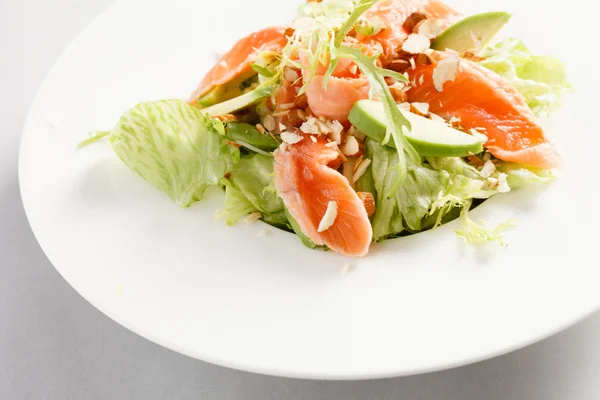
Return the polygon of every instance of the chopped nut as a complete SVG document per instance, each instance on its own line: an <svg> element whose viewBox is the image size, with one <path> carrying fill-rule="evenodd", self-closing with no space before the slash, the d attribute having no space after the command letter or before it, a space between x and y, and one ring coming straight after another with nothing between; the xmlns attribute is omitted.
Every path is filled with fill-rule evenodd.
<svg viewBox="0 0 600 400"><path fill-rule="evenodd" d="M282 103L278 105L278 110L280 111L287 110L291 109L295 107L295 103Z"/></svg>
<svg viewBox="0 0 600 400"><path fill-rule="evenodd" d="M358 197L360 198L364 205L367 212L368 217L370 217L375 214L376 208L373 194L369 192L357 192Z"/></svg>
<svg viewBox="0 0 600 400"><path fill-rule="evenodd" d="M259 124L256 125L256 129L261 133L264 134L266 131L263 125L259 123Z"/></svg>
<svg viewBox="0 0 600 400"><path fill-rule="evenodd" d="M281 139L282 139L284 143L290 144L294 144L299 142L303 140L304 138L303 136L288 132L282 132L281 135Z"/></svg>
<svg viewBox="0 0 600 400"><path fill-rule="evenodd" d="M356 156L360 151L360 146L358 140L353 136L348 136L345 143L341 146L341 151L347 156Z"/></svg>
<svg viewBox="0 0 600 400"><path fill-rule="evenodd" d="M276 128L276 123L275 119L272 114L268 114L264 117L263 124L264 128L269 131L274 131Z"/></svg>
<svg viewBox="0 0 600 400"><path fill-rule="evenodd" d="M397 87L391 86L390 85L389 89L394 99L397 103L402 103L407 101L407 95L405 91Z"/></svg>
<svg viewBox="0 0 600 400"><path fill-rule="evenodd" d="M241 145L235 142L227 140L225 140L225 143L230 146L238 148L242 146Z"/></svg>
<svg viewBox="0 0 600 400"><path fill-rule="evenodd" d="M411 65L409 61L405 59L396 59L398 60L394 60L389 63L388 62L387 68L396 72L401 73L405 72Z"/></svg>
<svg viewBox="0 0 600 400"><path fill-rule="evenodd" d="M438 92L442 92L443 90L444 83L448 81L454 81L459 69L459 56L451 54L447 57L441 60L434 69L433 76L434 87Z"/></svg>
<svg viewBox="0 0 600 400"><path fill-rule="evenodd" d="M303 117L302 119L303 113L301 110L297 109L292 109L288 114L288 118L290 125L297 128L301 126L304 121Z"/></svg>
<svg viewBox="0 0 600 400"><path fill-rule="evenodd" d="M231 114L224 114L216 117L218 119L222 122L227 123L225 122L237 121L238 119L235 115Z"/></svg>
<svg viewBox="0 0 600 400"><path fill-rule="evenodd" d="M345 163L349 161L348 159L342 152L338 146L337 150L339 155L339 157L342 163Z"/></svg>
<svg viewBox="0 0 600 400"><path fill-rule="evenodd" d="M334 142L338 144L341 144L342 142L342 137L341 132L336 130L335 132L331 130L330 131L328 134L328 137Z"/></svg>
<svg viewBox="0 0 600 400"><path fill-rule="evenodd" d="M338 210L338 206L337 202L333 201L329 201L325 213L320 222L318 227L317 232L321 233L329 229L334 223L337 217Z"/></svg>
<svg viewBox="0 0 600 400"><path fill-rule="evenodd" d="M478 56L477 55L470 51L466 51L461 54L461 56L464 58L471 61L478 62L484 61L487 58Z"/></svg>
<svg viewBox="0 0 600 400"><path fill-rule="evenodd" d="M251 223L255 222L261 218L262 216L260 212L255 212L248 215L245 220L246 223Z"/></svg>
<svg viewBox="0 0 600 400"><path fill-rule="evenodd" d="M289 27L285 30L284 35L284 37L288 38L293 36L295 33L295 29L291 27Z"/></svg>
<svg viewBox="0 0 600 400"><path fill-rule="evenodd" d="M427 37L417 34L410 34L407 38L402 45L402 50L412 54L422 53L429 48L431 44L429 39Z"/></svg>
<svg viewBox="0 0 600 400"><path fill-rule="evenodd" d="M420 103L416 102L410 104L410 112L421 116L426 117L428 116L429 108L429 104L427 103Z"/></svg>
<svg viewBox="0 0 600 400"><path fill-rule="evenodd" d="M415 27L414 32L426 37L429 39L433 39L440 35L444 30L440 20L434 19L427 19L419 22Z"/></svg>
<svg viewBox="0 0 600 400"><path fill-rule="evenodd" d="M409 32L413 32L418 23L422 21L427 19L427 15L424 13L419 12L415 12L415 13L410 14L406 20L404 21L403 26L404 29Z"/></svg>
<svg viewBox="0 0 600 400"><path fill-rule="evenodd" d="M429 58L426 54L420 53L415 56L415 61L417 65L427 65L431 64L431 60Z"/></svg>
<svg viewBox="0 0 600 400"><path fill-rule="evenodd" d="M453 116L452 116L449 121L448 121L451 126L456 129L461 128L461 119L457 117Z"/></svg>
<svg viewBox="0 0 600 400"><path fill-rule="evenodd" d="M307 107L308 105L308 99L306 94L302 94L302 95L296 98L295 103L296 107L303 109Z"/></svg>
<svg viewBox="0 0 600 400"><path fill-rule="evenodd" d="M353 176L353 182L357 182L364 174L371 163L371 159L367 158L366 158L361 161L356 170Z"/></svg>

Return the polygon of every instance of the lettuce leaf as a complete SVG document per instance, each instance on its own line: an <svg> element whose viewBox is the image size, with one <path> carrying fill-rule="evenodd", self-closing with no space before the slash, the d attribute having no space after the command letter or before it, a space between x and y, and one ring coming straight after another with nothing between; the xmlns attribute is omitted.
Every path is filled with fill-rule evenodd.
<svg viewBox="0 0 600 400"><path fill-rule="evenodd" d="M411 159L407 157L407 169L404 184L393 192L393 196L388 196L390 189L396 185L398 171L393 167L399 163L398 153L395 149L385 146L374 140L367 139L367 156L372 159L372 163L367 174L371 174L376 196L376 212L372 220L373 232L373 237L375 241L399 234L406 230L413 232L422 231L422 220L427 216L433 203L449 184L449 174L445 171L432 169L425 165L416 165L412 163ZM366 187L370 186L370 181L366 177L358 184Z"/></svg>
<svg viewBox="0 0 600 400"><path fill-rule="evenodd" d="M556 177L552 170L546 170L522 167L522 165L513 163L500 163L497 168L500 172L505 173L508 184L512 189L518 189L518 188L534 184L546 184L555 181Z"/></svg>
<svg viewBox="0 0 600 400"><path fill-rule="evenodd" d="M263 220L268 223L278 226L287 226L288 221L285 213L283 203L276 192L268 189L273 179L273 158L259 154L250 154L241 157L240 161L231 168L229 178L221 180L226 189L226 198L225 217L228 225L233 225L243 217L254 212L260 212Z"/></svg>
<svg viewBox="0 0 600 400"><path fill-rule="evenodd" d="M546 115L557 109L560 104L560 100L563 95L573 90L568 81L565 69L561 61L551 56L534 56L521 40L512 38L493 42L484 48L480 55L486 58L480 64L506 78L523 94L529 106L536 115Z"/></svg>
<svg viewBox="0 0 600 400"><path fill-rule="evenodd" d="M159 100L161 101L139 103L123 115L115 128L109 132L103 132L82 144L89 142L103 136L108 136L110 144L119 158L134 171L151 184L166 194L179 206L186 207L201 199L206 189L212 186L217 186L224 175L239 159L239 150L226 144L223 134L224 130L221 121L210 119L201 111L179 100Z"/></svg>
<svg viewBox="0 0 600 400"><path fill-rule="evenodd" d="M469 217L469 206L465 206L462 211L460 217L464 228L455 230L456 234L460 237L464 239L467 244L483 244L491 242L498 242L501 246L505 246L503 239L503 233L507 230L516 226L515 221L510 220L500 224L492 228L485 226L483 220L481 223L477 223Z"/></svg>

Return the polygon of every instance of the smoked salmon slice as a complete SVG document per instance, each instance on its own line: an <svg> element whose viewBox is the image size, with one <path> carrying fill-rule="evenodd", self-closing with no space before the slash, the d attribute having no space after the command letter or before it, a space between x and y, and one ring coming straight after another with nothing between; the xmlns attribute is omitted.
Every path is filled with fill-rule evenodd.
<svg viewBox="0 0 600 400"><path fill-rule="evenodd" d="M303 135L303 140L295 144L283 144L275 153L275 186L286 207L305 235L318 245L324 245L337 252L350 257L360 257L367 254L372 238L372 227L365 206L346 178L327 164L338 158L338 151L334 148L326 146L327 140L319 136L316 141L309 139L309 135ZM337 212L334 219L329 221L330 227L320 232L319 228L327 212L331 202L335 202ZM302 135L298 130L297 134Z"/></svg>
<svg viewBox="0 0 600 400"><path fill-rule="evenodd" d="M338 120L342 123L348 121L348 116L354 104L358 101L369 97L369 85L367 79L363 78L356 78L358 79L331 77L328 82L326 91L323 88L323 82L324 76L317 76L308 84L306 93L310 107L314 115L321 116L334 120Z"/></svg>
<svg viewBox="0 0 600 400"><path fill-rule="evenodd" d="M551 168L560 166L562 160L555 147L517 89L501 76L469 60L460 59L457 73L453 81L446 81L443 85L443 90L439 93L434 86L433 75L436 65L418 65L413 69L409 68L408 73L413 87L407 92L409 102L428 102L430 111L445 118L458 117L462 126L469 132L472 128L489 137L485 147L496 157L502 160L539 168ZM449 55L442 53L437 53L443 58Z"/></svg>
<svg viewBox="0 0 600 400"><path fill-rule="evenodd" d="M416 12L420 12L426 14L429 18L433 18L438 20L442 29L445 29L458 20L461 16L457 11L437 0L381 0L365 13L365 18L370 19L376 17L382 20L384 27L381 32L376 35L362 39L367 44L375 42L380 44L383 48L385 58L389 60L393 59L397 54L400 49L403 42L410 33L403 28L403 24L410 15Z"/></svg>
<svg viewBox="0 0 600 400"><path fill-rule="evenodd" d="M237 77L247 73L251 73L251 64L255 59L258 54L264 51L270 51L281 52L287 41L284 35L286 27L270 27L253 33L240 40L226 53L221 58L205 76L189 100L189 104L195 104L199 98L215 87L226 83Z"/></svg>
<svg viewBox="0 0 600 400"><path fill-rule="evenodd" d="M397 57L403 43L410 32L406 32L403 26L404 22L412 13L419 12L426 14L430 18L438 19L441 27L446 28L459 18L460 14L438 0L381 0L365 13L366 19L378 18L382 20L384 28L376 35L359 39L358 43L349 43L350 45L362 47L365 54L376 54L383 48L383 58L389 61ZM350 61L342 59L334 71L326 89L323 88L323 76L327 68L323 66L319 66L316 71L316 75L307 87L308 101L312 111L316 115L338 120L344 124L347 120L348 114L356 101L368 98L369 87L368 82L365 78L357 78L356 65ZM301 61L307 65L307 56L301 55ZM302 75L307 79L307 74L305 70Z"/></svg>

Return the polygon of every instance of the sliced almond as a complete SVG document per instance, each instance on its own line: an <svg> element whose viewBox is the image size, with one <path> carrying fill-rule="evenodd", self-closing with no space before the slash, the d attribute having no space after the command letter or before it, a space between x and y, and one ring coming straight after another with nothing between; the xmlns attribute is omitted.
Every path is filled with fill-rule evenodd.
<svg viewBox="0 0 600 400"><path fill-rule="evenodd" d="M268 114L264 117L263 124L264 128L269 131L275 131L276 127L276 123L275 119L272 114Z"/></svg>
<svg viewBox="0 0 600 400"><path fill-rule="evenodd" d="M328 136L331 140L337 144L341 144L342 140L342 137L341 132L337 131L336 132L330 131L328 135Z"/></svg>
<svg viewBox="0 0 600 400"><path fill-rule="evenodd" d="M464 58L471 61L478 62L484 61L486 59L485 57L481 57L477 55L470 51L465 51L460 55Z"/></svg>
<svg viewBox="0 0 600 400"><path fill-rule="evenodd" d="M439 92L442 92L444 83L448 81L454 81L459 69L459 65L460 59L457 55L452 54L439 61L433 72L433 81L435 89Z"/></svg>
<svg viewBox="0 0 600 400"><path fill-rule="evenodd" d="M255 222L261 218L262 216L260 212L254 212L247 216L245 220L246 223L251 223Z"/></svg>
<svg viewBox="0 0 600 400"><path fill-rule="evenodd" d="M444 31L443 26L440 20L436 19L426 19L419 22L415 28L413 32L417 33L429 39L433 39L440 35Z"/></svg>
<svg viewBox="0 0 600 400"><path fill-rule="evenodd" d="M367 158L364 158L360 163L357 168L353 176L353 182L357 182L364 174L371 163L371 160Z"/></svg>
<svg viewBox="0 0 600 400"><path fill-rule="evenodd" d="M402 89L398 88L399 87L390 86L389 89L396 103L402 103L407 101L407 96L406 92Z"/></svg>
<svg viewBox="0 0 600 400"><path fill-rule="evenodd" d="M317 232L321 233L329 229L335 222L336 217L337 219L338 206L337 202L333 201L329 201L327 207L326 211L320 222L318 227Z"/></svg>
<svg viewBox="0 0 600 400"><path fill-rule="evenodd" d="M372 193L368 192L357 192L357 194L361 201L362 201L365 208L367 212L368 217L370 217L375 214L376 209L374 197Z"/></svg>
<svg viewBox="0 0 600 400"><path fill-rule="evenodd" d="M260 123L256 125L256 128L260 133L264 134L266 132L265 127L261 124Z"/></svg>
<svg viewBox="0 0 600 400"><path fill-rule="evenodd" d="M422 53L429 48L431 44L429 39L427 37L417 34L410 34L407 38L402 45L402 50L412 54L417 54Z"/></svg>
<svg viewBox="0 0 600 400"><path fill-rule="evenodd" d="M295 134L296 133L286 132L282 132L280 136L284 143L290 144L294 144L299 142L303 140L304 138L303 136Z"/></svg>
<svg viewBox="0 0 600 400"><path fill-rule="evenodd" d="M410 104L410 112L425 117L427 117L429 112L429 105L430 104L426 103L415 102Z"/></svg>
<svg viewBox="0 0 600 400"><path fill-rule="evenodd" d="M357 156L360 151L360 146L358 140L353 136L348 136L345 143L340 148L343 153L347 156Z"/></svg>
<svg viewBox="0 0 600 400"><path fill-rule="evenodd" d="M488 160L481 169L480 174L482 178L489 178L491 175L496 169L496 167L494 163L490 160Z"/></svg>

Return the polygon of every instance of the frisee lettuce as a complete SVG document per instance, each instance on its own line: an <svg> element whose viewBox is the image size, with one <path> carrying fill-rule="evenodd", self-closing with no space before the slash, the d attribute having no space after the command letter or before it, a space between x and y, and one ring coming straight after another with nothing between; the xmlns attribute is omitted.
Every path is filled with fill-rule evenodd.
<svg viewBox="0 0 600 400"><path fill-rule="evenodd" d="M558 108L563 95L573 90L568 81L564 66L560 60L550 56L536 56L526 47L522 41L514 38L507 39L497 40L485 47L480 54L484 59L480 64L506 78L522 93L533 112L538 116L549 114Z"/></svg>
<svg viewBox="0 0 600 400"><path fill-rule="evenodd" d="M511 220L501 223L494 227L486 227L483 221L477 223L470 218L469 215L470 201L469 204L463 208L460 217L463 227L464 228L455 230L456 234L460 237L464 239L466 243L473 244L483 244L493 242L498 242L501 246L505 246L503 235L505 231L516 226L515 220Z"/></svg>
<svg viewBox="0 0 600 400"><path fill-rule="evenodd" d="M240 154L238 149L227 144L224 137L224 126L220 121L209 117L203 112L179 100L161 100L159 101L139 103L124 114L113 130L100 133L82 143L84 145L103 137L107 137L115 153L126 165L151 184L166 194L179 206L186 207L202 198L206 189L217 185L228 169L239 160Z"/></svg>

